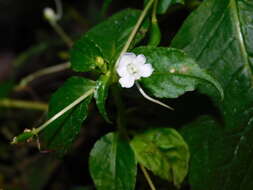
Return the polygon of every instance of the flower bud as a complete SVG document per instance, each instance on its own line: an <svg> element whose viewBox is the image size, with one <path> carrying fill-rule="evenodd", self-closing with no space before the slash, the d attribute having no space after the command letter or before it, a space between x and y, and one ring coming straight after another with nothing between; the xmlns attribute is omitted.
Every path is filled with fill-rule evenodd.
<svg viewBox="0 0 253 190"><path fill-rule="evenodd" d="M51 22L55 22L57 20L57 16L55 12L52 8L46 7L48 8L45 8L43 12L44 14L44 18Z"/></svg>

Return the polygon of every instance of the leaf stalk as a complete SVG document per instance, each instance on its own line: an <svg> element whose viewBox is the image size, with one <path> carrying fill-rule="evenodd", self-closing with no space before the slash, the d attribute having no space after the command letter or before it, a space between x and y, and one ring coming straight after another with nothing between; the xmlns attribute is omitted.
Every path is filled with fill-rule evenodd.
<svg viewBox="0 0 253 190"><path fill-rule="evenodd" d="M151 179L151 178L148 173L144 166L140 164L139 164L142 171L145 177L145 178L147 181L151 190L156 190L156 189L152 180Z"/></svg>
<svg viewBox="0 0 253 190"><path fill-rule="evenodd" d="M46 122L42 125L34 130L35 135L36 135L50 124L60 117L68 111L73 108L80 103L89 96L93 94L95 90L95 88L92 88L74 101L59 112L52 117Z"/></svg>
<svg viewBox="0 0 253 190"><path fill-rule="evenodd" d="M133 40L140 26L147 14L150 8L154 1L155 0L150 0L142 12L140 16L137 21L137 22L132 31L126 43L121 52L119 57L121 57L122 54L126 53L131 44L131 43Z"/></svg>

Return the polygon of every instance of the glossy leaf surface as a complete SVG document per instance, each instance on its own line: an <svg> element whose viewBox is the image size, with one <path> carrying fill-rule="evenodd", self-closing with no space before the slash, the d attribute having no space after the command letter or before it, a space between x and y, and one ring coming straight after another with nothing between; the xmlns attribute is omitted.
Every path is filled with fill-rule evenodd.
<svg viewBox="0 0 253 190"><path fill-rule="evenodd" d="M98 46L95 43L85 36L75 43L71 51L71 68L76 71L79 72L83 72L90 71L98 67L99 64L103 64L104 62L102 53Z"/></svg>
<svg viewBox="0 0 253 190"><path fill-rule="evenodd" d="M217 0L208 0L203 3L186 21L172 43L173 47L181 48L185 50L188 54L197 60L201 67L206 69L215 76L225 90L225 98L220 107L225 119L227 128L236 128L247 122L253 113L252 104L253 106L252 69L252 64L253 42L252 38L253 30L253 23L251 18L253 17L253 1L229 0L225 0L221 1ZM198 23L197 25L193 23Z"/></svg>
<svg viewBox="0 0 253 190"><path fill-rule="evenodd" d="M84 72L89 71L106 62L107 63L114 64L120 53L128 38L140 15L140 11L131 9L127 9L115 14L103 22L95 26L90 30L79 40L75 44L71 52L71 65L74 70ZM136 36L133 43L138 43L144 36L148 28L148 22L144 22L142 26Z"/></svg>
<svg viewBox="0 0 253 190"><path fill-rule="evenodd" d="M102 75L98 80L96 85L96 89L94 95L98 109L100 113L104 118L107 122L110 122L110 120L106 111L106 101L108 94L109 87L110 83L110 72L105 75Z"/></svg>
<svg viewBox="0 0 253 190"><path fill-rule="evenodd" d="M88 114L88 106L91 100L92 96L88 97L82 102L64 114L58 119L52 123L43 130L43 140L45 144L47 149L54 150L61 154L66 153L78 135L80 131L83 122L86 118ZM95 87L95 82L84 78L78 77L72 77L65 82L63 86L56 91L53 95L50 100L48 118L52 117L74 101L86 92Z"/></svg>
<svg viewBox="0 0 253 190"><path fill-rule="evenodd" d="M197 60L200 66L206 69L216 77L223 87L225 96L223 102L219 103L219 107L223 117L224 126L218 126L225 130L220 132L215 123L208 127L205 123L209 123L208 119L196 123L191 125L184 134L189 143L190 147L194 154L190 174L190 182L194 190L196 189L219 190L248 190L253 188L251 177L253 173L251 165L252 150L251 148L253 144L252 139L253 134L252 127L253 101L252 58L253 48L252 44L253 24L252 20L253 16L253 2L240 0L206 0L201 5L185 22L173 41L172 46L183 49L190 55ZM215 135L201 133L200 130L204 130L203 127L215 134ZM200 142L198 150L194 149ZM201 137L195 136L200 133ZM219 133L217 137L215 130ZM203 141L198 139L203 137Z"/></svg>
<svg viewBox="0 0 253 190"><path fill-rule="evenodd" d="M127 9L117 13L105 21L94 27L88 32L86 34L87 37L91 40L100 48L102 53L103 53L105 59L109 62L110 62L118 58L119 54L126 42L140 15L141 11L131 9ZM145 33L145 30L147 30L146 25L145 28L141 28L140 30L142 34L142 37Z"/></svg>
<svg viewBox="0 0 253 190"><path fill-rule="evenodd" d="M130 146L127 141L121 139L119 135L115 133L109 133L96 142L90 154L89 164L90 170L91 175L96 186L97 190L134 190L137 170L136 162L134 154Z"/></svg>

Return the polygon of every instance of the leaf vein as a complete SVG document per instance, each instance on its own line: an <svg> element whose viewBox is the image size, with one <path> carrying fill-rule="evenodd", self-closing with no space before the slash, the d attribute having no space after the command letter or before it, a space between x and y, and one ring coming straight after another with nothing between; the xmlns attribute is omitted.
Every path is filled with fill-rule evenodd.
<svg viewBox="0 0 253 190"><path fill-rule="evenodd" d="M239 14L239 8L237 2L235 0L231 0L230 3L231 3L230 8L231 6L232 16L234 17L235 21L235 25L237 33L237 37L239 42L239 44L243 58L246 64L245 66L250 70L253 75L253 72L250 65L248 53L247 55L247 51L248 52L245 44L245 40L243 35L240 17Z"/></svg>

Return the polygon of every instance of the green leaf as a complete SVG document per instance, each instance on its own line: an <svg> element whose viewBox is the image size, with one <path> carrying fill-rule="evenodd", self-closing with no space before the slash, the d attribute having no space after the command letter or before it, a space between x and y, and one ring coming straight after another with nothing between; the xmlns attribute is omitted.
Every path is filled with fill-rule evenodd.
<svg viewBox="0 0 253 190"><path fill-rule="evenodd" d="M92 70L98 67L104 67L105 62L112 64L114 64L127 40L133 28L137 21L141 11L130 9L126 9L114 15L103 22L97 25L90 30L79 40L75 43L72 49L71 54L71 67L76 71L83 72ZM148 22L144 22L142 25L133 42L132 45L138 43L145 35L148 29Z"/></svg>
<svg viewBox="0 0 253 190"><path fill-rule="evenodd" d="M176 4L184 4L185 2L185 0L158 0L157 9L157 14L165 14L170 6ZM150 0L145 0L145 4L148 4L146 3Z"/></svg>
<svg viewBox="0 0 253 190"><path fill-rule="evenodd" d="M105 108L106 101L108 94L109 87L110 83L110 78L111 76L109 71L106 75L102 75L98 80L96 85L96 89L94 94L94 98L95 98L98 109L100 113L104 118L107 122L111 123L107 113L106 110L106 106Z"/></svg>
<svg viewBox="0 0 253 190"><path fill-rule="evenodd" d="M219 158L218 162L223 160L226 156L226 151L227 153L228 148L224 148L219 145L215 147L216 142L221 139L222 129L212 118L205 116L200 118L196 121L186 126L180 131L182 135L187 143L190 149L191 154L191 158L189 170L189 179L192 189L196 190L209 189L210 185L209 181L211 176L211 172L215 171L210 171L210 167L214 161L211 157L216 156ZM224 153L211 156L210 151L214 152L214 149L219 150Z"/></svg>
<svg viewBox="0 0 253 190"><path fill-rule="evenodd" d="M160 98L176 98L181 95L188 91L192 91L201 85L201 88L204 89L204 85L208 85L208 88L205 87L205 92L211 93L212 88L209 88L210 85L217 89L217 93L218 91L223 99L223 91L219 83L206 72L199 67L194 60L189 57L183 52L177 49L160 47L156 48L152 47L141 47L134 50L137 54L145 54L148 63L152 64L154 71L150 77L141 79L141 82L145 88L147 88L150 92L153 95Z"/></svg>
<svg viewBox="0 0 253 190"><path fill-rule="evenodd" d="M252 180L253 170L251 166L252 160L253 132L253 125L252 121L240 131L227 132L226 130L210 117L205 116L184 127L181 132L189 146L191 154L191 162L189 176L189 180L193 190L204 190L202 189L211 190L251 190L253 186Z"/></svg>
<svg viewBox="0 0 253 190"><path fill-rule="evenodd" d="M91 30L86 33L86 36L96 44L101 50L107 62L115 61L118 57L129 36L135 25L140 15L141 11L130 9L126 9L114 15L103 22L92 28ZM146 27L141 29L142 38L147 30L147 25L142 25Z"/></svg>
<svg viewBox="0 0 253 190"><path fill-rule="evenodd" d="M117 134L115 133L109 133L96 142L90 154L89 162L90 172L97 189L98 190L133 190L135 186L136 177L137 169L135 157L130 145Z"/></svg>
<svg viewBox="0 0 253 190"><path fill-rule="evenodd" d="M224 90L225 98L223 102L219 104L225 120L227 128L236 128L241 127L249 121L253 113L253 90L252 86L253 82L252 78L253 42L252 33L253 35L253 24L252 20L253 14L253 1L229 0L205 0L196 11L193 12L185 22L173 41L172 46L183 49L191 56L196 59L201 67L207 69L221 84Z"/></svg>
<svg viewBox="0 0 253 190"><path fill-rule="evenodd" d="M181 136L176 130L168 128L160 128L147 131L143 134L135 136L133 140L131 141L131 145L135 153L137 159L139 163L150 170L156 175L160 176L162 178L170 181L174 183L178 187L180 186L188 172L188 163L190 155L187 145L184 140Z"/></svg>
<svg viewBox="0 0 253 190"><path fill-rule="evenodd" d="M85 36L80 39L80 40L76 42L71 50L70 54L71 54L70 60L71 62L71 68L75 71L80 72L84 72L93 70L101 65L105 64L103 58L102 59L103 56L98 46L92 41Z"/></svg>
<svg viewBox="0 0 253 190"><path fill-rule="evenodd" d="M170 6L174 4L181 3L179 4L184 4L184 1L186 0L159 0L157 7L157 13L160 14L165 14Z"/></svg>
<svg viewBox="0 0 253 190"><path fill-rule="evenodd" d="M158 22L153 22L152 21L150 30L149 35L148 46L155 47L156 47L160 44L161 38L161 33L160 28Z"/></svg>
<svg viewBox="0 0 253 190"><path fill-rule="evenodd" d="M221 133L215 123L209 127L204 125L209 120L198 121L184 129L189 131L183 133L192 151L195 151L191 167L190 182L194 190L202 189L211 190L249 190L253 188L253 184L251 179L253 174L252 163L252 146L253 132L252 128L253 102L252 58L253 52L252 38L253 30L253 24L252 20L253 14L253 2L240 0L205 0L196 11L193 12L185 22L173 41L172 46L183 49L190 55L196 59L201 67L206 69L214 75L223 87L225 96L223 102L218 105L223 117L224 126ZM202 134L201 129L214 132L218 130L218 136L213 136L209 137L210 134ZM201 135L204 141L200 140L192 134ZM201 147L197 150L194 148L197 144Z"/></svg>
<svg viewBox="0 0 253 190"><path fill-rule="evenodd" d="M60 155L66 153L75 139L78 135L83 122L86 118L88 114L88 106L91 100L91 96L89 96L81 103L64 114L58 119L46 127L43 131L43 139L45 143L46 148L57 151ZM74 101L86 92L95 87L95 82L81 77L72 77L66 81L63 86L56 91L50 99L49 108L48 118L52 117Z"/></svg>
<svg viewBox="0 0 253 190"><path fill-rule="evenodd" d="M87 32L85 36L97 46L100 50L103 55L103 58L109 63L115 61L118 57L130 34L138 19L140 15L141 11L130 9L126 9L114 15L103 22L97 25ZM147 21L142 26L136 38L135 39L135 43L138 43L144 36L148 29Z"/></svg>

